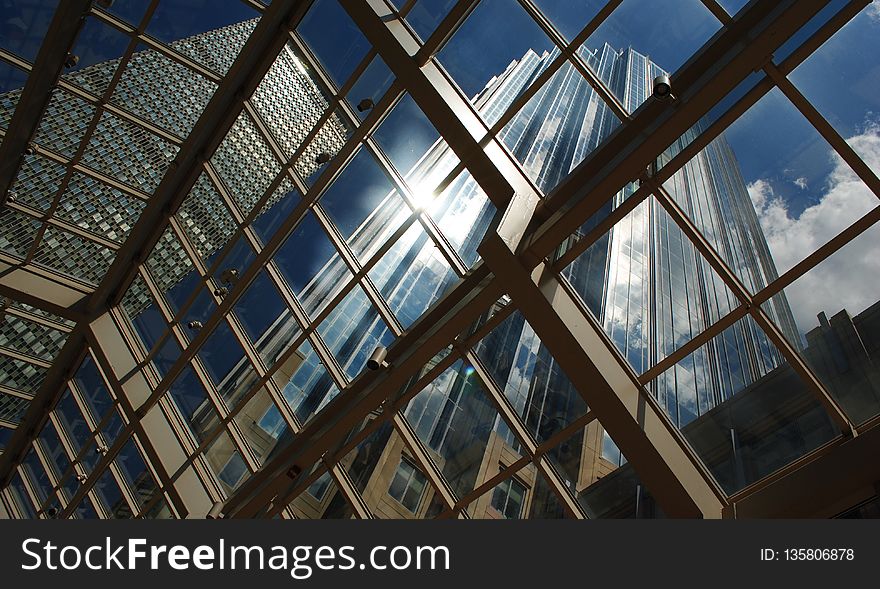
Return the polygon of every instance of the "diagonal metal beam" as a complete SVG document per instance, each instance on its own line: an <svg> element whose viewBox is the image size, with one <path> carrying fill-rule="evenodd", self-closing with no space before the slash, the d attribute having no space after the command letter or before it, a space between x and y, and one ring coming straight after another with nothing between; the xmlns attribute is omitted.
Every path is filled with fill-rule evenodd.
<svg viewBox="0 0 880 589"><path fill-rule="evenodd" d="M529 180L518 170L518 166L506 152L497 139L492 138L482 145L490 130L469 101L432 59L421 65L413 56L420 50L419 41L383 0L365 0L342 3L348 14L378 51L382 58L456 155L464 162L475 180L497 207L504 208L514 192L534 190ZM461 19L473 3L459 2L454 18Z"/></svg>
<svg viewBox="0 0 880 589"><path fill-rule="evenodd" d="M0 206L5 205L8 191L13 182L24 152L32 138L44 111L52 97L52 90L60 75L67 55L92 4L91 0L68 0L59 3L27 80L0 149Z"/></svg>
<svg viewBox="0 0 880 589"><path fill-rule="evenodd" d="M379 372L368 372L361 375L304 426L291 443L272 458L227 501L224 512L228 517L243 518L255 517L277 497L282 498L307 474L324 453L337 445L371 412L379 408L385 400L398 391L441 350L463 331L502 294L497 283L483 268L464 280L425 314L412 328L395 341L388 351L389 367Z"/></svg>
<svg viewBox="0 0 880 589"><path fill-rule="evenodd" d="M480 246L481 255L505 286L514 302L606 430L621 448L644 482L669 517L720 518L724 495L689 449L662 410L644 391L637 378L602 330L586 313L544 263L530 273L499 235L491 235Z"/></svg>
<svg viewBox="0 0 880 589"><path fill-rule="evenodd" d="M772 1L753 1L731 24L720 31L673 76L672 84L676 99L670 103L648 99L634 114L628 124L622 126L550 193L536 212L535 222L541 225L520 248L523 259L533 268L588 219L609 199L627 184L641 177L658 156L694 125L754 71L769 61L776 50L827 4L827 0L796 0Z"/></svg>

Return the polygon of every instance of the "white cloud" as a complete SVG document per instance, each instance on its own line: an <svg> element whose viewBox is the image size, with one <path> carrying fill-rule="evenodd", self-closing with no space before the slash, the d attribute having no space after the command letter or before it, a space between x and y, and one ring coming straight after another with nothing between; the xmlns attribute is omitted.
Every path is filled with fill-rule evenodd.
<svg viewBox="0 0 880 589"><path fill-rule="evenodd" d="M877 0L873 0L871 4L866 8L866 13L868 17L872 20L876 22L880 22L880 2Z"/></svg>
<svg viewBox="0 0 880 589"><path fill-rule="evenodd" d="M807 181L805 177L800 177L793 181L795 185L802 190L806 190L808 187Z"/></svg>
<svg viewBox="0 0 880 589"><path fill-rule="evenodd" d="M878 205L878 199L861 181L837 154L832 153L835 165L828 178L825 192L819 202L807 208L798 216L793 216L784 200L775 194L769 182L762 178L748 185L748 189L779 273L783 273L824 244L853 222ZM875 225L836 254L794 282L785 292L802 333L817 325L816 314L824 310L830 316L844 308L853 316L880 299L878 280L880 276L880 227ZM849 143L874 171L880 171L880 125L873 123L861 134L849 139Z"/></svg>

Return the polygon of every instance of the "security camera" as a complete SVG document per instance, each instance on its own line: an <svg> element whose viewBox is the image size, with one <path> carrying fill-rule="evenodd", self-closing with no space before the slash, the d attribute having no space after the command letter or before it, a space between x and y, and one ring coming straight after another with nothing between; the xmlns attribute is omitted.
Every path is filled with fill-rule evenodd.
<svg viewBox="0 0 880 589"><path fill-rule="evenodd" d="M224 515L222 512L224 505L222 502L215 502L212 507L206 515L206 519L212 519L210 520L219 519L223 519Z"/></svg>
<svg viewBox="0 0 880 589"><path fill-rule="evenodd" d="M77 65L79 61L79 56L78 56L69 52L66 58L64 64L67 69L71 69Z"/></svg>
<svg viewBox="0 0 880 589"><path fill-rule="evenodd" d="M369 98L363 98L358 104L356 109L360 112L364 112L373 108L374 104L373 100Z"/></svg>
<svg viewBox="0 0 880 589"><path fill-rule="evenodd" d="M33 143L29 143L25 149L25 152L24 150L25 155L32 156L37 154L37 146Z"/></svg>
<svg viewBox="0 0 880 589"><path fill-rule="evenodd" d="M57 509L53 507L46 509L46 514L48 518L53 519L56 517L57 513Z"/></svg>
<svg viewBox="0 0 880 589"><path fill-rule="evenodd" d="M239 274L238 270L235 268L227 268L221 273L220 278L223 283L227 285L232 285L237 281Z"/></svg>
<svg viewBox="0 0 880 589"><path fill-rule="evenodd" d="M315 159L315 162L320 165L328 163L331 159L331 155L326 152L319 153Z"/></svg>
<svg viewBox="0 0 880 589"><path fill-rule="evenodd" d="M385 368L389 366L388 362L384 359L387 357L387 349L383 346L377 346L367 361L366 367L374 372L380 368Z"/></svg>
<svg viewBox="0 0 880 589"><path fill-rule="evenodd" d="M671 83L669 76L664 74L654 78L653 85L653 96L658 99L665 100L672 98Z"/></svg>

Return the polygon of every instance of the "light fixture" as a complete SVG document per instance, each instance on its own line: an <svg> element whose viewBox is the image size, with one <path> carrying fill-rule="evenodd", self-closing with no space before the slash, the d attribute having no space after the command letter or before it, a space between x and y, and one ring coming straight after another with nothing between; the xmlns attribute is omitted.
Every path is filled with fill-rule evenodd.
<svg viewBox="0 0 880 589"><path fill-rule="evenodd" d="M653 96L658 99L667 100L673 97L671 89L671 81L668 75L663 74L654 78L653 83Z"/></svg>
<svg viewBox="0 0 880 589"><path fill-rule="evenodd" d="M386 368L390 365L385 359L387 356L387 349L382 345L376 347L367 362L367 368L374 371L378 370L380 368Z"/></svg>
<svg viewBox="0 0 880 589"><path fill-rule="evenodd" d="M219 519L223 519L224 515L222 512L224 506L223 502L215 502L210 509L206 515L206 519L212 519L210 520Z"/></svg>
<svg viewBox="0 0 880 589"><path fill-rule="evenodd" d="M360 112L364 112L373 108L374 104L373 100L369 98L363 98L358 104L356 109Z"/></svg>
<svg viewBox="0 0 880 589"><path fill-rule="evenodd" d="M227 268L221 273L220 278L223 283L227 285L231 285L234 284L238 277L238 270L235 268Z"/></svg>

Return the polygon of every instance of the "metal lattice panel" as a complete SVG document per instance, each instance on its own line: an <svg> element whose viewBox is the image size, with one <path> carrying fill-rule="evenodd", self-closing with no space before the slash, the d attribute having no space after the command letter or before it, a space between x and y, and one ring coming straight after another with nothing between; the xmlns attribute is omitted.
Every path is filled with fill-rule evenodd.
<svg viewBox="0 0 880 589"><path fill-rule="evenodd" d="M4 347L35 357L50 361L54 359L66 339L65 333L11 314L5 314L0 325L0 346Z"/></svg>
<svg viewBox="0 0 880 589"><path fill-rule="evenodd" d="M0 386L4 386L22 392L32 394L36 392L41 384L45 376L45 369L23 361L5 356L0 356Z"/></svg>
<svg viewBox="0 0 880 589"><path fill-rule="evenodd" d="M89 241L77 235L50 226L46 231L34 258L35 262L89 284L97 285L105 274L114 257L113 252L98 244Z"/></svg>

